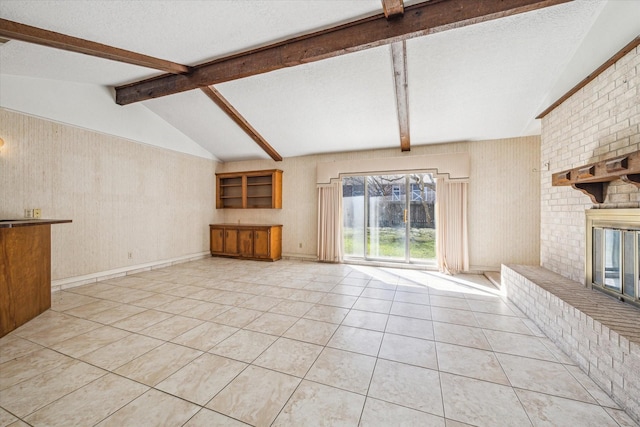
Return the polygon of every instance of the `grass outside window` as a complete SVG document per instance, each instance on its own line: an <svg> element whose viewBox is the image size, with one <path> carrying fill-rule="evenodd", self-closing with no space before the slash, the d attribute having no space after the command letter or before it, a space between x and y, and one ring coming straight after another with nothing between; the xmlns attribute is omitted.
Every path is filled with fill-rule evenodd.
<svg viewBox="0 0 640 427"><path fill-rule="evenodd" d="M378 239L378 256L393 258L404 257L404 228L382 227L377 229ZM435 250L435 230L430 228L411 228L410 233L410 251L412 259L435 259L436 255ZM363 234L362 230L344 227L343 231L344 251L345 255L360 256L364 255L363 247L364 243ZM367 254L370 254L371 244L371 228L367 228Z"/></svg>

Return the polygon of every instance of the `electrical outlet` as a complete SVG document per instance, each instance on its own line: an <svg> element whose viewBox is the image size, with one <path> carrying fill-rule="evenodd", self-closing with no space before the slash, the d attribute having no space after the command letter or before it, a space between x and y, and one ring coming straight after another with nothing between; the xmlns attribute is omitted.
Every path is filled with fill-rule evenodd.
<svg viewBox="0 0 640 427"><path fill-rule="evenodd" d="M25 209L24 212L24 218L31 219L33 218L33 209Z"/></svg>
<svg viewBox="0 0 640 427"><path fill-rule="evenodd" d="M299 243L299 248L302 248L302 243Z"/></svg>
<svg viewBox="0 0 640 427"><path fill-rule="evenodd" d="M33 210L33 217L36 219L40 219L41 217L41 209L38 208Z"/></svg>
<svg viewBox="0 0 640 427"><path fill-rule="evenodd" d="M128 259L132 259L133 258L133 254L132 252L128 252Z"/></svg>

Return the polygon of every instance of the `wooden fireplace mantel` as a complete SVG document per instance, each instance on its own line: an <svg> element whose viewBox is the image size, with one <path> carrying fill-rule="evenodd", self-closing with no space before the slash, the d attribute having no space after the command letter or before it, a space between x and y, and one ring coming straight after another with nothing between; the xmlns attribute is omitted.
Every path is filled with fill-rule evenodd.
<svg viewBox="0 0 640 427"><path fill-rule="evenodd" d="M635 152L594 163L552 174L552 186L571 186L589 196L593 203L604 203L609 182L619 179L625 182L633 184L640 188L640 150Z"/></svg>

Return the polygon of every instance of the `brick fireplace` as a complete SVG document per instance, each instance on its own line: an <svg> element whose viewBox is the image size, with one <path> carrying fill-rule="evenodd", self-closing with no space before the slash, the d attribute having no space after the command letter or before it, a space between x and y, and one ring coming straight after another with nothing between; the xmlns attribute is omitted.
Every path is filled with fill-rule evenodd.
<svg viewBox="0 0 640 427"><path fill-rule="evenodd" d="M541 193L540 266L502 266L502 284L507 288L508 298L513 301L596 382L638 422L640 422L640 308L626 302L638 303L639 281L640 186L618 178L607 183L605 194L595 200L570 185L552 185L552 175L593 164L606 163L640 151L640 37L637 37L593 73L594 78L576 88L542 115L541 148Z"/></svg>
<svg viewBox="0 0 640 427"><path fill-rule="evenodd" d="M586 263L586 220L585 211L593 209L619 209L640 208L640 189L633 184L618 179L609 183L606 197L602 203L596 204L585 194L568 186L552 186L552 175L559 172L618 157L640 150L640 52L637 43L631 48L625 46L627 53L612 63L591 81L542 118L541 151L541 242L541 265L569 279L583 283L585 279Z"/></svg>

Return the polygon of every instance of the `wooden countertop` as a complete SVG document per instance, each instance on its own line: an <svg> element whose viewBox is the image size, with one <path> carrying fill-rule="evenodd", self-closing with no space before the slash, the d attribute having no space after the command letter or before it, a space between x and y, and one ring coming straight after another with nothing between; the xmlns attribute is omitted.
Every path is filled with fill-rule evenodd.
<svg viewBox="0 0 640 427"><path fill-rule="evenodd" d="M256 224L244 223L240 224L234 223L217 223L215 224L210 224L210 227L229 227L229 228L233 227L237 228L248 227L282 227L282 225L280 224Z"/></svg>
<svg viewBox="0 0 640 427"><path fill-rule="evenodd" d="M64 220L52 219L17 219L13 220L0 220L0 228L9 228L30 226L43 225L65 223L71 223L73 220L62 219Z"/></svg>

